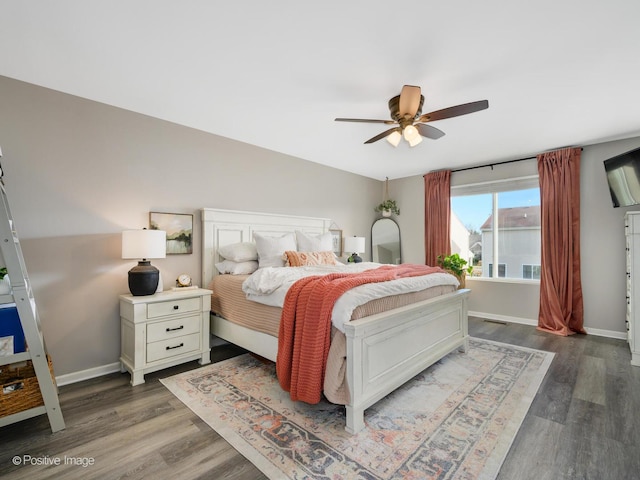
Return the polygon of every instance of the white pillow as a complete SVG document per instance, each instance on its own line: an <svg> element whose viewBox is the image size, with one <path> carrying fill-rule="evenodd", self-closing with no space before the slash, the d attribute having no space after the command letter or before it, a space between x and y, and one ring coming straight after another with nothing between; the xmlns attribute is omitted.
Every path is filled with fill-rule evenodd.
<svg viewBox="0 0 640 480"><path fill-rule="evenodd" d="M283 257L285 251L296 251L297 247L294 233L288 233L278 237L269 236L254 232L253 236L256 244L258 255L259 268L270 267L283 267L285 264Z"/></svg>
<svg viewBox="0 0 640 480"><path fill-rule="evenodd" d="M225 260L222 262L216 263L215 266L221 274L234 274L232 275L250 274L254 272L258 269L258 262L256 261L235 262L230 260Z"/></svg>
<svg viewBox="0 0 640 480"><path fill-rule="evenodd" d="M225 259L235 262L258 261L258 256L256 246L253 242L240 242L223 246L218 249L218 253Z"/></svg>
<svg viewBox="0 0 640 480"><path fill-rule="evenodd" d="M309 235L296 230L296 234L298 249L301 252L312 252L333 251L333 239L331 233L327 232L319 235Z"/></svg>

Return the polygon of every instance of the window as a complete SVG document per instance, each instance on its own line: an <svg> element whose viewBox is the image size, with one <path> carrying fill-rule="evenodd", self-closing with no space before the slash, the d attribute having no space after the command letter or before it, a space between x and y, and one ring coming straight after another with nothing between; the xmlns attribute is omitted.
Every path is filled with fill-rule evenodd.
<svg viewBox="0 0 640 480"><path fill-rule="evenodd" d="M498 265L498 277L502 277L502 278L506 277L506 264L503 263ZM489 275L487 276L492 277L493 275L493 264L489 264Z"/></svg>
<svg viewBox="0 0 640 480"><path fill-rule="evenodd" d="M540 278L540 265L523 265L522 268L522 278L535 279L539 280Z"/></svg>
<svg viewBox="0 0 640 480"><path fill-rule="evenodd" d="M458 253L473 264L473 276L493 278L539 279L541 258L540 249L540 196L537 176L509 180L451 187L451 231L452 253ZM498 265L497 271L493 268L494 264Z"/></svg>

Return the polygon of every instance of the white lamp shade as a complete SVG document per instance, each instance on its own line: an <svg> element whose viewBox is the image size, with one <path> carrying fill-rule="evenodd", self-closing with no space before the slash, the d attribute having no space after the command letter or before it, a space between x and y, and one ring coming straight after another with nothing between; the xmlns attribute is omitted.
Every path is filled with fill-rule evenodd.
<svg viewBox="0 0 640 480"><path fill-rule="evenodd" d="M399 144L402 138L402 136L398 131L394 131L386 137L386 139L392 146L397 147Z"/></svg>
<svg viewBox="0 0 640 480"><path fill-rule="evenodd" d="M418 135L409 140L408 142L411 148L421 143L422 141L422 137L419 135Z"/></svg>
<svg viewBox="0 0 640 480"><path fill-rule="evenodd" d="M128 230L122 232L122 259L141 259L166 258L166 232L159 230L150 230L144 229L142 230Z"/></svg>
<svg viewBox="0 0 640 480"><path fill-rule="evenodd" d="M357 254L365 252L365 237L358 237L352 236L354 237L345 237L344 248L346 252L356 253Z"/></svg>
<svg viewBox="0 0 640 480"><path fill-rule="evenodd" d="M412 125L409 125L404 128L403 133L404 138L407 142L411 142L413 140L417 137L419 137L419 133L416 127Z"/></svg>

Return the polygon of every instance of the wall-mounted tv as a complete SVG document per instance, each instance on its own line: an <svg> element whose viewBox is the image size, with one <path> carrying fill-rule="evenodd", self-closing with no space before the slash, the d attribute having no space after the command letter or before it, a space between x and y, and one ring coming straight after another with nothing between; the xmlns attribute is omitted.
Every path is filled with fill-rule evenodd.
<svg viewBox="0 0 640 480"><path fill-rule="evenodd" d="M640 148L638 148L603 161L605 169L610 192L614 208L640 204Z"/></svg>

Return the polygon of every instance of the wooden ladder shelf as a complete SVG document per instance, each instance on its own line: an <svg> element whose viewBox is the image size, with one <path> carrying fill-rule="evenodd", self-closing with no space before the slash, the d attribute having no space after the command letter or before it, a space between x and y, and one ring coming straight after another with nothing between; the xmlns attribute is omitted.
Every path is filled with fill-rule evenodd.
<svg viewBox="0 0 640 480"><path fill-rule="evenodd" d="M15 413L0 417L0 427L46 413L48 417L52 432L64 429L65 425L59 402L56 385L49 368L44 339L34 297L27 273L22 251L11 213L0 166L0 251L10 278L12 290L10 294L0 296L0 304L15 304L24 334L27 347L26 351L10 355L0 356L0 369L4 369L6 365L28 361L32 362L33 369L37 378L43 405L29 408Z"/></svg>

